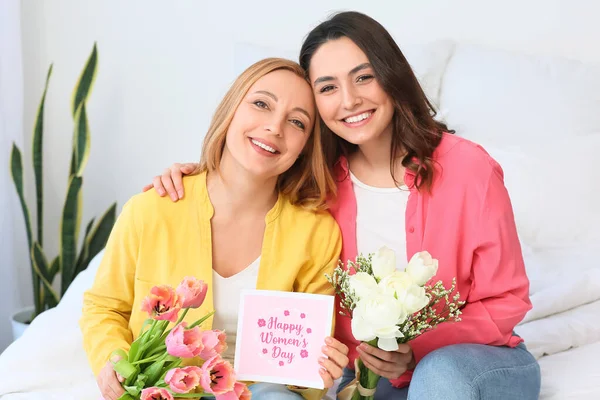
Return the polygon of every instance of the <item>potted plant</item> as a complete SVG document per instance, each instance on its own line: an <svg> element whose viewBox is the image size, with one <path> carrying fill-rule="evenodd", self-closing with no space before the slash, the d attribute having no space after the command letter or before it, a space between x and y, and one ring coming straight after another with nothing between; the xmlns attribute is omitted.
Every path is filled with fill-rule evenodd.
<svg viewBox="0 0 600 400"><path fill-rule="evenodd" d="M10 160L10 170L23 212L29 249L34 305L13 315L13 335L15 340L27 325L41 312L56 306L78 273L84 270L92 259L105 245L116 219L116 203L113 203L94 226L95 217L86 226L82 246L77 252L82 210L82 196L83 172L88 160L90 148L90 136L86 108L86 103L95 79L98 55L95 42L92 51L76 84L71 104L74 123L74 130L68 183L59 232L60 248L56 257L50 261L43 247L43 152L44 104L53 66L49 67L44 90L39 105L33 130L32 155L36 194L36 232L32 231L30 212L24 196L23 183L23 166L21 152L14 142ZM55 278L60 275L59 289L55 291Z"/></svg>

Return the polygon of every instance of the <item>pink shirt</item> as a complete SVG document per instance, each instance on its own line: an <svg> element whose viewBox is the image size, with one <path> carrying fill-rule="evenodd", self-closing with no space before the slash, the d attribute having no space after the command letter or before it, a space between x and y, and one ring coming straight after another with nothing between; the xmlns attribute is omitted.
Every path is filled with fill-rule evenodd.
<svg viewBox="0 0 600 400"><path fill-rule="evenodd" d="M529 287L509 196L503 182L503 172L499 164L479 145L451 134L445 134L433 156L436 171L431 193L425 190L419 191L413 187L415 175L407 170L404 179L410 190L405 216L406 242L408 259L417 252L426 250L439 260L439 268L435 280L442 280L448 288L453 277L457 277L457 289L466 304L462 310L461 321L457 323L445 323L410 342L417 363L430 352L444 346L461 343L471 343L515 347L523 340L513 334L513 329L531 308L529 297ZM346 159L341 158L335 167L338 180L338 198L330 210L341 228L343 241L341 260L354 260L357 255L356 224L356 202ZM350 347L350 366L354 365L357 342L352 335L350 319L337 313L335 337ZM411 379L412 370L391 383L399 387L406 386Z"/></svg>

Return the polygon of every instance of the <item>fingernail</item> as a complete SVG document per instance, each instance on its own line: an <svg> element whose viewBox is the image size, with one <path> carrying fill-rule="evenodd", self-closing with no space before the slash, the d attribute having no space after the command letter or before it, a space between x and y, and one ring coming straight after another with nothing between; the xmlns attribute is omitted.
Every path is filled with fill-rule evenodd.
<svg viewBox="0 0 600 400"><path fill-rule="evenodd" d="M325 375L326 373L325 369L324 368L320 368L319 371L320 374Z"/></svg>
<svg viewBox="0 0 600 400"><path fill-rule="evenodd" d="M170 196L173 201L177 201L178 199L176 195L175 194L171 194Z"/></svg>
<svg viewBox="0 0 600 400"><path fill-rule="evenodd" d="M160 196L164 196L165 194L165 190L161 189L158 189L158 193Z"/></svg>
<svg viewBox="0 0 600 400"><path fill-rule="evenodd" d="M321 365L322 364L325 362L325 358L321 357L318 359L318 361Z"/></svg>
<svg viewBox="0 0 600 400"><path fill-rule="evenodd" d="M184 190L179 190L178 193L179 199L182 199L184 194L183 191Z"/></svg>
<svg viewBox="0 0 600 400"><path fill-rule="evenodd" d="M326 337L325 342L328 344L332 344L333 342L332 338L330 337Z"/></svg>

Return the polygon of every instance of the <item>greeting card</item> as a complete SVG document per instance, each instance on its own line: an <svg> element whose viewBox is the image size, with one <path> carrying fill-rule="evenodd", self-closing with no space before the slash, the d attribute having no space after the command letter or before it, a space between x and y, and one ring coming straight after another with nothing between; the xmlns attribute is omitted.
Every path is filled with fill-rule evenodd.
<svg viewBox="0 0 600 400"><path fill-rule="evenodd" d="M334 306L334 297L325 295L256 290L242 291L240 298L235 358L234 365L238 380L268 382L294 385L322 389L324 385L319 373L318 357L323 356L322 351L325 337L331 335Z"/></svg>

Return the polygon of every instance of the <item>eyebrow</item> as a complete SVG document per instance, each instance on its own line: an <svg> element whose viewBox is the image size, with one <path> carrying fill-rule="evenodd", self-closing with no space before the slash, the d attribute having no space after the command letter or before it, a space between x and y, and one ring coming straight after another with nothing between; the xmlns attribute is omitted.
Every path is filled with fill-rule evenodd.
<svg viewBox="0 0 600 400"><path fill-rule="evenodd" d="M278 103L278 99L276 95L271 92L263 90L261 90L254 92L256 93L263 94L271 98ZM296 107L292 109L292 111L296 111L301 113L305 115L309 120L313 120L312 119L309 113L304 109L300 107Z"/></svg>
<svg viewBox="0 0 600 400"><path fill-rule="evenodd" d="M371 64L367 62L359 65L355 67L351 70L350 71L348 75L352 75L364 69L370 68ZM328 81L334 80L335 78L331 76L324 76L316 79L313 83L314 87L315 86L320 83Z"/></svg>

